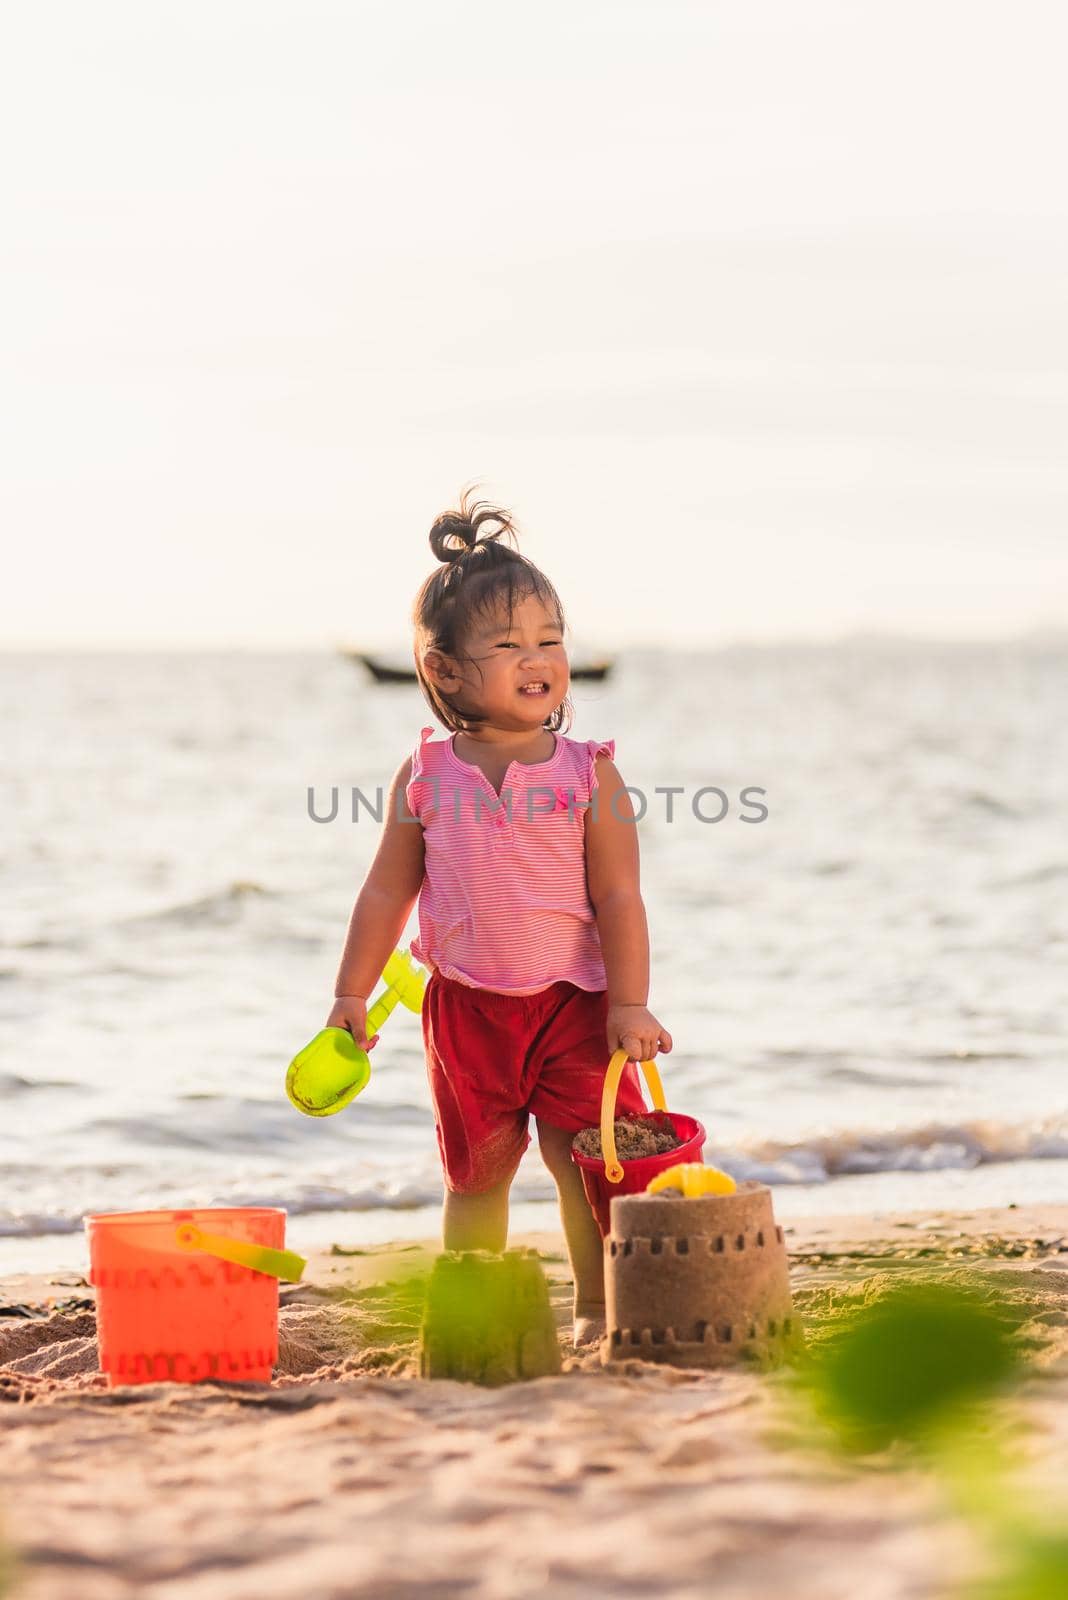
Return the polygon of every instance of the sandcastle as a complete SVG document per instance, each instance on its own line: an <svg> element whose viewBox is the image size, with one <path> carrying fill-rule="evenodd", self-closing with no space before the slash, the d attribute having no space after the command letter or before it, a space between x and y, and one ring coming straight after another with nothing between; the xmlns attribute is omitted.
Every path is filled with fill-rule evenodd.
<svg viewBox="0 0 1068 1600"><path fill-rule="evenodd" d="M633 1358L682 1366L717 1367L748 1358L769 1365L788 1357L800 1342L800 1326L792 1306L787 1255L782 1229L775 1224L770 1189L753 1181L741 1183L734 1193L685 1197L677 1190L616 1196L611 1203L611 1229L606 1244L607 1335L602 1345L603 1363Z"/></svg>

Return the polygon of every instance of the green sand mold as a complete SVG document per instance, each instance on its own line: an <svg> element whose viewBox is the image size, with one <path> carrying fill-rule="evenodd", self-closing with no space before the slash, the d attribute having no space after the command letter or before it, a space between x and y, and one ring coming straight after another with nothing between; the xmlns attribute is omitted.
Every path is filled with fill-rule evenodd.
<svg viewBox="0 0 1068 1600"><path fill-rule="evenodd" d="M561 1358L546 1278L535 1250L514 1248L499 1255L484 1251L448 1252L437 1257L431 1273L420 1338L420 1374L425 1378L445 1378L493 1386L560 1373Z"/></svg>

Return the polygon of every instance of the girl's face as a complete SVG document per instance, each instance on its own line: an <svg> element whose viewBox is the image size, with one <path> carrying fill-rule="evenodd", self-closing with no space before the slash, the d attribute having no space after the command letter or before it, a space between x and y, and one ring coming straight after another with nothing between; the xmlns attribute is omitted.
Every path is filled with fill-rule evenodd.
<svg viewBox="0 0 1068 1600"><path fill-rule="evenodd" d="M570 684L569 665L558 620L535 595L530 595L514 607L510 629L504 614L491 621L478 617L466 642L467 653L473 660L462 663L459 677L454 664L448 683L442 680L441 687L461 705L484 714L492 726L513 731L536 730L564 700Z"/></svg>

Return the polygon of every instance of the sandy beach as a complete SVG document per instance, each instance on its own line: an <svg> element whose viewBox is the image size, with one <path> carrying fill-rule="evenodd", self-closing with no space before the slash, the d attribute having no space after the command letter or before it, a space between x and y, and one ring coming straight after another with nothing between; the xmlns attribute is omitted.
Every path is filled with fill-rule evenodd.
<svg viewBox="0 0 1068 1600"><path fill-rule="evenodd" d="M9 1278L0 1283L0 1501L17 1600L340 1600L614 1596L705 1597L893 1600L946 1594L984 1565L974 1534L951 1514L932 1479L877 1457L844 1466L798 1432L781 1374L682 1371L629 1362L606 1371L595 1355L569 1353L567 1268L559 1239L543 1234L520 1241L538 1248L549 1276L565 1356L563 1376L492 1390L414 1376L420 1276L432 1259L434 1244L318 1254L301 1285L283 1289L279 1370L272 1386L164 1385L108 1390L97 1371L92 1292L77 1274ZM830 1308L932 1265L959 1279L992 1270L1027 1306L1031 1375L1008 1409L1017 1423L1022 1479L1043 1495L1068 1493L1068 1206L793 1222L787 1232L796 1302L814 1338Z"/></svg>

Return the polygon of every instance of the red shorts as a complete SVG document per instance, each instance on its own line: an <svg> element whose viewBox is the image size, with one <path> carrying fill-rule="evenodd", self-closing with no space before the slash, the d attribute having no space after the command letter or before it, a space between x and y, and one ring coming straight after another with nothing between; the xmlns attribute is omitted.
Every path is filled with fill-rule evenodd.
<svg viewBox="0 0 1068 1600"><path fill-rule="evenodd" d="M610 1057L607 1041L607 992L586 991L563 979L534 995L516 996L475 988L444 977L435 969L428 980L422 1008L422 1025L431 1095L446 1187L456 1193L482 1193L511 1176L530 1141L527 1116L532 1113L553 1126L572 1132L599 1124L603 1081ZM626 1063L617 1100L617 1114L645 1112L635 1064Z"/></svg>

